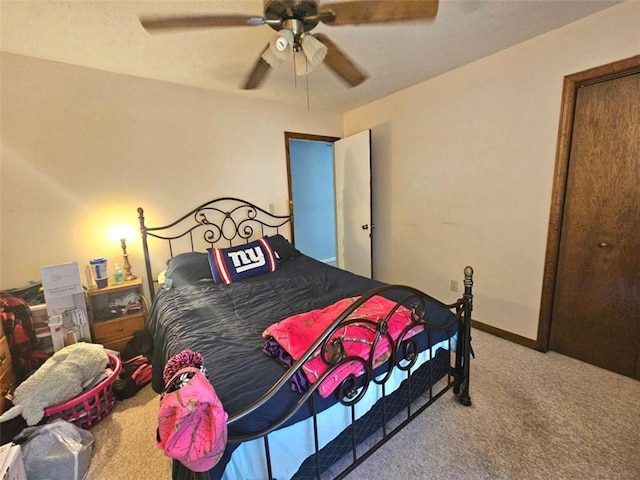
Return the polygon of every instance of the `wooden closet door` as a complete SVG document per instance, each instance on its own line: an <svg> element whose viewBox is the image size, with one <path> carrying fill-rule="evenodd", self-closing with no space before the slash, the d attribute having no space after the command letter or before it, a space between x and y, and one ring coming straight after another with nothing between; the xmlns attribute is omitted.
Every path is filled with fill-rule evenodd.
<svg viewBox="0 0 640 480"><path fill-rule="evenodd" d="M640 378L640 82L639 73L580 87L577 93L559 249L558 263L550 328L549 347L553 350L628 376Z"/></svg>

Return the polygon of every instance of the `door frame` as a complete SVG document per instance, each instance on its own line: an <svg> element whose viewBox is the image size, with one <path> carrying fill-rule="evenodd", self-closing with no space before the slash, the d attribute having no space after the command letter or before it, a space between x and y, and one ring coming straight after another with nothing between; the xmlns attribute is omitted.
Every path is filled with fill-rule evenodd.
<svg viewBox="0 0 640 480"><path fill-rule="evenodd" d="M295 218L293 208L293 196L291 172L290 145L290 140L302 140L329 143L333 143L338 140L340 140L340 137L326 136L291 132L285 131L285 150L287 174L288 190L289 213L291 220L290 225L291 241L295 246L295 239L294 226Z"/></svg>
<svg viewBox="0 0 640 480"><path fill-rule="evenodd" d="M559 251L566 194L566 186L573 129L574 112L577 90L583 86L638 73L640 72L640 55L635 56L566 76L564 80L560 116L553 185L548 230L539 321L536 348L541 351L545 352L549 349L549 344Z"/></svg>

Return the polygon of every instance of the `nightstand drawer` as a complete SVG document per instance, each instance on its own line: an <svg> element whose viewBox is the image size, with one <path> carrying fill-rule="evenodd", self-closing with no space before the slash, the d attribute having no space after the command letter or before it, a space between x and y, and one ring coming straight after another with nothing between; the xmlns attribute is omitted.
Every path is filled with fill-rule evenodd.
<svg viewBox="0 0 640 480"><path fill-rule="evenodd" d="M97 322L93 325L95 341L104 345L104 344L128 337L129 337L136 331L144 328L144 313L137 314L125 315L113 320L102 322Z"/></svg>

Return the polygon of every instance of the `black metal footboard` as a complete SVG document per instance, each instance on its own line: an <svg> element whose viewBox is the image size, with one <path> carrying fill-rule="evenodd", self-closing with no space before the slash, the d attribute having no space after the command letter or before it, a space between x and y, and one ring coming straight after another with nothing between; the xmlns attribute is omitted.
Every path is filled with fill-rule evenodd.
<svg viewBox="0 0 640 480"><path fill-rule="evenodd" d="M276 391L288 387L292 377L317 351L329 369L299 399L298 403L264 429L243 435L230 435L229 445L259 439L263 452L252 462L263 463L264 476L250 478L278 479L285 478L306 479L343 478L426 409L451 389L463 405L470 405L469 384L469 370L471 354L471 328L473 269L467 266L464 272L465 294L455 303L447 305L411 287L393 285L380 287L363 296L340 315L302 358L293 364L270 391L257 402L229 417L227 425L231 426L265 406ZM309 439L297 438L296 442L312 444L310 455L304 458L297 471L291 475L283 475L274 458L273 451L281 441L275 438L292 425L289 421L301 409L309 409L311 416L306 422ZM346 417L345 425L327 442L323 423L328 417L317 391L319 385L342 366L356 361L361 367L361 374L346 376L333 393L337 401L330 416ZM349 324L362 324L375 330L375 338L368 356L358 357L346 355L342 338L335 334ZM360 318L353 315L362 304L375 295L381 295L394 300L395 306L382 318ZM396 339L392 338L387 327L390 317L402 306L410 309L412 321ZM373 362L375 348L383 340L392 345L389 356L380 365ZM429 311L434 308L451 310L447 322L431 323ZM174 479L194 478L193 474L174 462ZM207 475L201 478L220 478L217 474ZM445 340L436 342L445 332ZM341 413L336 413L335 407L343 409ZM422 331L415 335L416 327ZM439 348L430 347L437 343Z"/></svg>

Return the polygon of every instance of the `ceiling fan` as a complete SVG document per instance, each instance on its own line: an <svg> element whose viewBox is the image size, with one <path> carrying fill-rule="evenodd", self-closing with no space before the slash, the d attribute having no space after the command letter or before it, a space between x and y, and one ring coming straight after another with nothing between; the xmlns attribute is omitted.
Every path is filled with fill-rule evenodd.
<svg viewBox="0 0 640 480"><path fill-rule="evenodd" d="M293 55L296 74L301 75L308 74L314 67L323 62L340 78L353 88L366 80L367 76L343 51L323 33L310 33L320 22L328 26L379 24L431 19L436 16L438 8L438 0L376 1L362 0L333 2L322 5L318 0L264 0L264 16L239 15L233 14L164 17L140 17L140 23L149 32L209 27L228 27L268 25L277 32L262 52L242 85L242 89L253 89L260 86L270 69L275 66L288 55Z"/></svg>

